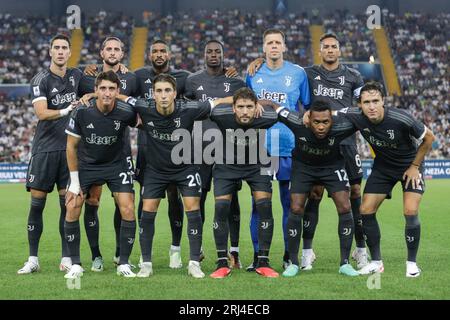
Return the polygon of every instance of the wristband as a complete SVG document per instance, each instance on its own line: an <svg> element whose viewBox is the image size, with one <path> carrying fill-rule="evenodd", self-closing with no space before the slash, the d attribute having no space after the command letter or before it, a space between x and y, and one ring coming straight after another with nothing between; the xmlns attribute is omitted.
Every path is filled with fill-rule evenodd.
<svg viewBox="0 0 450 320"><path fill-rule="evenodd" d="M78 195L80 192L81 191L80 186L79 180L78 171L71 171L70 174L70 184L68 190L68 191Z"/></svg>
<svg viewBox="0 0 450 320"><path fill-rule="evenodd" d="M411 163L412 166L416 166L418 168L421 166L414 163Z"/></svg>
<svg viewBox="0 0 450 320"><path fill-rule="evenodd" d="M62 117L68 115L74 108L74 107L71 103L67 108L63 109L62 108L59 112L61 116Z"/></svg>
<svg viewBox="0 0 450 320"><path fill-rule="evenodd" d="M125 102L133 106L134 106L137 100L134 98L130 96L126 98Z"/></svg>

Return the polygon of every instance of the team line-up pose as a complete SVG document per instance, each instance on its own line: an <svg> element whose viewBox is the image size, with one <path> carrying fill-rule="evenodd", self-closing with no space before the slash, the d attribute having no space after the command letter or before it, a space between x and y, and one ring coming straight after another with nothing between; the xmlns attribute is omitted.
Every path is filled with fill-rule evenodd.
<svg viewBox="0 0 450 320"><path fill-rule="evenodd" d="M330 32L320 38L322 64L305 69L282 59L287 48L283 31L268 28L263 36L264 59L258 59L250 64L246 83L237 77L234 68L224 68L224 45L218 40L207 41L204 48L205 69L194 74L169 68L170 55L169 46L162 40L155 40L148 49L150 65L131 73L121 62L125 49L121 40L115 37L108 37L103 41L100 54L103 64L86 68L84 72L66 66L72 50L69 38L58 34L50 40L51 66L31 79L32 102L39 120L28 170L26 187L31 193L31 204L27 224L29 248L29 258L17 274L29 274L39 270L38 249L43 227L43 214L47 194L57 185L61 209L59 226L62 250L60 268L67 278L79 278L85 272L80 259L80 217L83 203L85 207L85 228L92 255L91 271L100 272L105 269L99 243L98 207L103 184L107 184L115 201L116 250L114 257L118 275L129 278L153 276L152 251L156 217L160 201L168 193L172 239L169 268L182 267L180 248L184 212L187 218L187 230L190 252L188 274L196 279L205 277L200 262L206 257L202 247L205 216L211 214L205 206L206 195L214 182L215 208L213 222L213 231L217 254L217 267L210 276L217 279L229 276L233 268L240 269L239 240L241 214L237 195L244 180L249 184L253 197L238 199L253 202L251 230L254 247L253 261L247 269L265 277L279 277L278 273L268 263L275 222L273 218L271 177L278 178L283 212L282 224L285 248L283 255L283 277L294 277L302 270L310 270L316 257L312 249L312 240L318 219L318 207L324 187L334 202L339 216L340 274L354 276L384 271L380 247L380 230L376 217L377 210L399 180L402 184L407 253L406 277L417 277L422 273L416 262L420 238L419 205L426 186L422 177L423 161L434 139L432 132L405 111L385 105L383 87L377 82L364 83L358 71L339 64L340 49L337 37ZM360 185L362 175L354 137L358 130L374 150L376 157L361 200ZM134 203L134 177L140 184L138 216L141 255L138 273L129 260L137 230ZM132 163L129 126L139 128L137 168ZM298 259L302 232L304 241L302 257ZM349 262L350 255L356 260L357 271ZM351 255L354 234L357 248ZM365 248L367 242L371 262Z"/></svg>

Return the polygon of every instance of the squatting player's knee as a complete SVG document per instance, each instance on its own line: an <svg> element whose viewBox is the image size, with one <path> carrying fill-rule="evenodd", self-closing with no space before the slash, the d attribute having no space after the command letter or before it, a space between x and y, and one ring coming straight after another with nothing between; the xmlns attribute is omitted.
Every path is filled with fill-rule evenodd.
<svg viewBox="0 0 450 320"><path fill-rule="evenodd" d="M65 220L69 222L73 222L79 220L81 213L81 208L79 207L73 207L69 205L70 206L66 206L66 215Z"/></svg>
<svg viewBox="0 0 450 320"><path fill-rule="evenodd" d="M351 199L356 199L360 197L361 197L361 188L360 184L353 184L355 185L351 185L351 196L350 194Z"/></svg>
<svg viewBox="0 0 450 320"><path fill-rule="evenodd" d="M324 187L322 186L314 186L311 191L309 195L309 198L315 200L321 200L323 196L324 191Z"/></svg>
<svg viewBox="0 0 450 320"><path fill-rule="evenodd" d="M347 213L351 211L351 206L349 202L347 201L346 203L338 204L336 204L336 207L339 214Z"/></svg>
<svg viewBox="0 0 450 320"><path fill-rule="evenodd" d="M294 214L304 214L305 208L305 204L291 202L291 212Z"/></svg>
<svg viewBox="0 0 450 320"><path fill-rule="evenodd" d="M132 203L131 205L127 205L120 208L121 214L123 220L131 221L135 220L134 210L134 206Z"/></svg>
<svg viewBox="0 0 450 320"><path fill-rule="evenodd" d="M418 208L416 207L411 207L405 206L404 211L404 215L411 216L417 215L418 213Z"/></svg>
<svg viewBox="0 0 450 320"><path fill-rule="evenodd" d="M199 210L200 210L200 204L199 202L195 204L188 204L190 205L185 204L185 211L188 212Z"/></svg>
<svg viewBox="0 0 450 320"><path fill-rule="evenodd" d="M100 202L98 198L89 197L85 202L90 205L93 206L99 206L99 204Z"/></svg>
<svg viewBox="0 0 450 320"><path fill-rule="evenodd" d="M360 213L363 215L367 214L371 214L377 211L378 207L378 206L367 204L361 204L360 209Z"/></svg>

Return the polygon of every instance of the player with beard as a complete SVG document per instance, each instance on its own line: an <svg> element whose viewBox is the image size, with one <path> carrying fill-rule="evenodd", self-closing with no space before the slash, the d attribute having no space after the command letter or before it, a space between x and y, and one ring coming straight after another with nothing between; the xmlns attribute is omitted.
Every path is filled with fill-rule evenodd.
<svg viewBox="0 0 450 320"><path fill-rule="evenodd" d="M151 45L148 54L148 59L152 65L145 66L135 71L138 83L138 96L143 99L148 100L153 99L153 81L156 76L163 73L173 76L176 80L177 99L182 98L185 94L186 83L187 77L191 74L188 71L171 68L170 65L171 54L168 44L162 40L155 40ZM183 204L180 196L175 186L172 185L167 188L168 207L168 211L172 235L172 243L169 252L169 259L170 257L169 267L174 268L182 268L180 241L181 242L183 223ZM145 133L139 130L138 135L138 154L136 164L136 179L142 187L146 160L145 158L147 142ZM237 74L236 70L231 67L224 70L227 77L232 77ZM138 218L142 213L142 199L140 198L138 210ZM200 260L203 260L204 256L203 251Z"/></svg>
<svg viewBox="0 0 450 320"><path fill-rule="evenodd" d="M217 40L211 40L206 43L204 50L204 56L206 69L198 72L189 76L186 81L186 88L185 97L192 100L207 101L232 95L240 88L245 87L245 83L241 79L236 77L230 78L225 76L225 72L223 64L224 49L222 43ZM240 207L237 196L237 191L232 196L230 214L228 218L229 223L230 243L231 244L229 252L230 264L233 268L241 268L239 256ZM200 168L200 173L202 181L202 194L200 204L203 224L205 220L205 205L207 194L211 188L213 165L204 163L203 158L203 151L209 142L203 142L203 148L199 148L200 154L194 154L194 164L200 163L196 159L201 159ZM217 124L209 119L194 123L193 140L201 141L206 130L213 129L218 129Z"/></svg>
<svg viewBox="0 0 450 320"><path fill-rule="evenodd" d="M124 56L124 44L118 37L107 37L103 42L101 46L100 57L102 58L103 64L96 66L95 70L92 66L88 67L85 73L92 74L93 71L100 70L104 72L112 70L116 73L120 81L120 95L124 96L137 96L137 82L135 73L127 71L124 72L121 67L121 62ZM92 255L92 265L91 270L98 272L103 271L103 260L99 246L99 226L98 211L102 187L94 185L90 191L90 197L86 199L84 221L85 228ZM89 99L96 97L95 90L95 76L84 74L80 82L79 94L83 96L81 100L86 104ZM116 202L115 204L114 221L114 225L116 240L116 250L113 260L117 266L120 256L120 237L121 217L120 210ZM130 142L129 128L126 128L124 138L124 154L128 161L130 171L133 171L133 167Z"/></svg>
<svg viewBox="0 0 450 320"><path fill-rule="evenodd" d="M340 64L339 59L341 54L339 42L335 34L328 33L321 36L320 41L320 55L322 60L321 64L305 68L311 90L311 103L318 101L324 101L335 111L352 105L354 99L359 96L359 91L364 83L360 73L356 70ZM357 151L355 134L341 142L341 152L345 159L345 165L351 187L350 198L355 228L354 236L356 243L356 247L352 254L352 258L356 260L359 269L369 263L362 228L362 219L359 210L361 199L360 186L362 178L361 160ZM303 228L303 249L301 263L302 270L311 270L315 257L312 247L312 243L318 220L319 205L323 195L324 186L314 186L306 203ZM249 67L249 73L251 74L258 69L264 59L256 59Z"/></svg>
<svg viewBox="0 0 450 320"><path fill-rule="evenodd" d="M176 79L169 74L159 74L153 79L154 99L149 100L129 98L126 100L134 106L134 110L140 115L142 122L140 129L145 130L148 146L145 150L147 154L145 158L146 162L145 176L143 180L144 186L142 187L143 209L140 221L140 241L142 257L141 269L137 275L139 277L148 277L153 274L152 255L153 240L155 232L155 219L159 205L169 185L176 185L182 195L187 218L187 230L190 249L190 260L188 266L188 274L196 278L201 278L205 276L201 269L200 260L203 228L200 211L201 179L198 170L198 166L192 165L190 156L185 161L178 156L174 156L174 148L185 139L190 142L194 122L208 117L215 106L222 103L228 103L232 101L231 97L204 102L194 101L176 100Z"/></svg>
<svg viewBox="0 0 450 320"><path fill-rule="evenodd" d="M59 267L61 271L68 271L72 265L64 235L64 220L66 215L65 198L65 189L68 183L69 175L66 158L66 136L64 131L69 119L68 115L74 108L73 102L77 99L78 86L82 75L81 70L66 67L71 53L71 46L69 38L64 35L57 35L51 39L49 53L51 60L50 67L41 71L32 78L30 86L32 102L38 121L37 127L33 141L32 152L27 174L26 187L31 194L31 204L27 223L29 250L29 259L17 273L22 274L29 274L39 270L38 251L40 239L43 229L43 212L46 202L47 194L51 192L56 184L59 195L60 211L59 230L61 238L62 252L62 259Z"/></svg>
<svg viewBox="0 0 450 320"><path fill-rule="evenodd" d="M304 69L300 66L285 60L284 55L287 50L284 33L277 29L267 29L263 35L263 49L266 59L266 61L257 72L252 75L249 73L246 80L247 85L256 93L259 99L268 99L285 107L298 110L301 105L305 106L310 104L310 92L306 74ZM279 157L279 168L274 174L274 179L279 180L280 200L283 212L282 219L282 225L284 242L283 269L289 265L289 254L287 249L288 241L288 234L286 228L290 205L290 196L289 189L291 173L291 162L292 164L291 152L294 147L294 137L291 131L282 123L277 123L267 131L267 148L271 156L275 156ZM258 249L258 240L256 235L257 231L258 213L253 203L252 215L250 225L254 250L254 262L246 269L249 271L254 271ZM276 139L278 134L279 146L271 143L272 137Z"/></svg>

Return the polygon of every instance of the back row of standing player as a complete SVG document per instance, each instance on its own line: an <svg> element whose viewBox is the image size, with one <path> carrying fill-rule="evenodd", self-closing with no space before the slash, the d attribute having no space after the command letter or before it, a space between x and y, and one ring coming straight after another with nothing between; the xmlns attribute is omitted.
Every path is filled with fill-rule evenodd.
<svg viewBox="0 0 450 320"><path fill-rule="evenodd" d="M283 33L276 30L269 30L263 35L266 61L255 75L247 77L247 83L261 99L268 99L290 109L299 109L300 101L305 107L318 98L327 101L334 110L349 106L363 84L358 72L339 64L339 43L334 35L330 34L321 37L321 50L322 64L305 69L283 60L283 54L286 50ZM120 62L123 57L123 44L118 38L109 38L103 41L101 55L103 62L102 71L114 70L121 80L121 93L127 96L133 96L152 99L152 81L156 74L167 72L176 77L178 95L202 101L231 95L244 84L240 79L224 77L222 44L214 40L205 46L205 57L206 69L188 77L189 72L169 69L170 52L167 44L159 40L152 44L149 55L153 66L138 69L136 73L122 72ZM39 74L32 80L33 103L42 126L50 122L52 126L64 127L63 122L72 107L70 103L82 94L93 92L93 77L84 76L76 69L65 69L70 45L63 51L68 39L61 38L52 40L51 48L52 66ZM62 197L68 174L59 172L42 172L53 159L47 158L57 155L62 172L66 161L63 153L51 152L65 150L64 138L53 134L59 129L47 128L37 131L27 183L27 188L31 189L32 200L28 225L28 232L30 247L30 259L18 273L29 273L38 269L37 248L42 230L42 213L45 203L46 193L52 191L55 181ZM280 154L280 169L276 175L280 183L280 194L283 210L283 227L285 243L284 267L289 267L288 233L286 227L290 205L289 186L291 163L291 151L294 146L293 133L278 123L281 135L279 151L268 146L269 154ZM357 248L354 255L360 268L367 264L359 207L360 200L359 187L362 175L354 137L348 147L343 147L342 153L346 159L346 167L352 187L352 209L355 221ZM98 224L97 211L101 189L90 190L91 197L85 209L85 224L93 260L92 271L103 271L103 261L98 244ZM170 254L170 268L181 268L180 245L183 209L175 188L169 197L169 209L173 238ZM304 250L301 267L306 270L310 269L314 256L311 246L322 189L312 195L305 210L304 225ZM236 192L233 196L234 205L229 216L232 266L240 267L238 242L239 236L239 208ZM202 218L204 222L204 203L211 179L211 166L202 165ZM145 160L145 138L140 133L137 177L141 184ZM117 245L115 260L120 256L120 212L116 207L115 221ZM252 215L252 236L256 253L258 252L257 233L257 214L255 209ZM63 233L61 233L63 248L61 269L69 269L71 263L64 245ZM64 199L60 197L62 222L65 214ZM248 270L254 270L257 254L255 260ZM46 137L56 142L44 142ZM52 106L43 106L51 101ZM44 136L39 140L39 134ZM60 233L62 223L60 219Z"/></svg>

